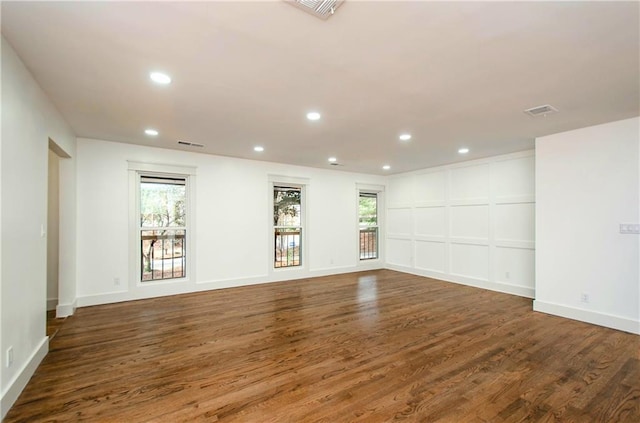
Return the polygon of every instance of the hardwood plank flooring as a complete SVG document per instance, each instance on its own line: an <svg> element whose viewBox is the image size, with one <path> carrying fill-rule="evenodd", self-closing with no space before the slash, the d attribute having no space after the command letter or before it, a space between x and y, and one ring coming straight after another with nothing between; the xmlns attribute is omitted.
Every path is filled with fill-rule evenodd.
<svg viewBox="0 0 640 423"><path fill-rule="evenodd" d="M80 309L62 324L43 362L4 422L325 422L640 422L640 336L533 312L531 300L387 270L367 272L212 291Z"/></svg>
<svg viewBox="0 0 640 423"><path fill-rule="evenodd" d="M46 332L51 341L53 339L64 322L66 318L56 318L56 310L47 311L47 325Z"/></svg>

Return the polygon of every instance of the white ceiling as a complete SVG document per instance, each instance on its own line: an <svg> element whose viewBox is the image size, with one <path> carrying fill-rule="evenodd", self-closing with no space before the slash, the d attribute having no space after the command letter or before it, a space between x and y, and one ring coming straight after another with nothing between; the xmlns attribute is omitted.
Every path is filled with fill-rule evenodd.
<svg viewBox="0 0 640 423"><path fill-rule="evenodd" d="M60 2L26 3L2 2L2 32L79 136L183 150L194 150L176 145L179 139L206 145L199 152L317 167L329 167L327 157L337 156L340 170L384 174L381 165L390 163L392 173L534 148L534 137L640 115L640 32L638 2L368 2L348 0L325 22L279 0L246 2ZM561 111L557 114L535 119L523 113L524 109L549 103ZM147 77L151 70L165 70L174 81L167 87L154 86ZM305 114L311 109L323 113L319 122L306 121ZM142 133L146 127L155 127L161 134L153 140ZM397 135L406 131L414 136L409 143L400 142ZM464 157L456 152L464 145L472 150ZM252 151L256 144L265 146L263 154Z"/></svg>

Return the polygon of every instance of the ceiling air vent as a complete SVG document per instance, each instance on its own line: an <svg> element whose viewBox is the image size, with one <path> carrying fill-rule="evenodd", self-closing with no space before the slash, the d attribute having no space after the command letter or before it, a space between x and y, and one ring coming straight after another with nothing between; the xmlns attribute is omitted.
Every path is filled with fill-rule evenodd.
<svg viewBox="0 0 640 423"><path fill-rule="evenodd" d="M342 4L344 0L285 0L286 2L295 6L315 16L325 20L329 17L334 14L337 8Z"/></svg>
<svg viewBox="0 0 640 423"><path fill-rule="evenodd" d="M543 116L556 113L558 112L558 109L550 105L544 105L540 106L537 106L523 111L527 114L534 117Z"/></svg>
<svg viewBox="0 0 640 423"><path fill-rule="evenodd" d="M178 144L187 146L198 147L204 147L204 145L203 144L193 143L191 142L178 140Z"/></svg>

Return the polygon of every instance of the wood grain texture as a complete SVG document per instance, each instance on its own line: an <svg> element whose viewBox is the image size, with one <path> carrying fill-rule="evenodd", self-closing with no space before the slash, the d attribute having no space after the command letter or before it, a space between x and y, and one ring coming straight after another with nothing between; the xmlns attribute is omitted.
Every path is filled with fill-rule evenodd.
<svg viewBox="0 0 640 423"><path fill-rule="evenodd" d="M66 318L56 318L56 310L51 310L47 312L47 322L46 331L47 335L50 339L50 341L53 339L64 322Z"/></svg>
<svg viewBox="0 0 640 423"><path fill-rule="evenodd" d="M85 308L68 317L50 344L50 351L4 422L194 422L389 422L640 422L640 336L533 312L531 300L386 270L382 270L213 291Z"/></svg>

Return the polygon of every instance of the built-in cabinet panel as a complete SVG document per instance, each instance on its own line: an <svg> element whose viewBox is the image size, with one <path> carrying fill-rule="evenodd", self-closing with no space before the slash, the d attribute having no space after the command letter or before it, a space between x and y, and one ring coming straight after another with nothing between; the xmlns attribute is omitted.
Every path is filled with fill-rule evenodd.
<svg viewBox="0 0 640 423"><path fill-rule="evenodd" d="M390 203L387 209L387 256L390 267L427 276L530 297L534 295L535 208L534 187L534 152L528 151L391 176L388 184Z"/></svg>

